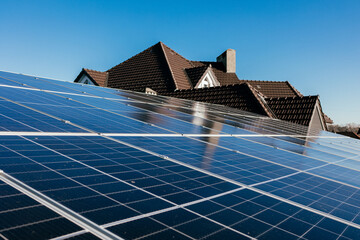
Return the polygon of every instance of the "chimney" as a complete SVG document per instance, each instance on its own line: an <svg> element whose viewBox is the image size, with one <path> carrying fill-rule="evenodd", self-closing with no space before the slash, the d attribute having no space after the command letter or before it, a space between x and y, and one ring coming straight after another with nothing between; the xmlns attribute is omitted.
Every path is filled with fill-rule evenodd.
<svg viewBox="0 0 360 240"><path fill-rule="evenodd" d="M236 51L232 49L227 49L226 51L221 54L221 55L217 57L217 62L222 62L225 67L225 71L228 73L235 73L236 71Z"/></svg>

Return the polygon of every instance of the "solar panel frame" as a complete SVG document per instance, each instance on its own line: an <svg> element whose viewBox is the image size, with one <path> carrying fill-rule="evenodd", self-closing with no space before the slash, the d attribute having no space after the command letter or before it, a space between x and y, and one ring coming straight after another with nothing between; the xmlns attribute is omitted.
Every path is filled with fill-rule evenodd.
<svg viewBox="0 0 360 240"><path fill-rule="evenodd" d="M43 194L49 205L66 206L83 218L81 224L91 219L96 222L92 229L73 231L56 239L81 239L102 237L119 238L130 236L151 239L174 237L192 239L205 237L210 239L231 238L258 238L315 239L321 236L330 238L353 239L360 236L358 197L358 184L353 178L358 175L359 142L348 138L320 131L314 131L302 126L268 118L258 115L215 105L161 96L151 96L140 93L76 84L29 76L0 72L0 87L0 103L16 106L19 114L26 110L39 117L21 117L6 111L1 113L7 119L13 118L12 122L2 122L0 136L0 168L25 189L30 188L36 193ZM148 232L135 231L147 222L151 226ZM166 216L176 216L174 212L191 218L175 220ZM41 126L47 120L59 129ZM118 214L126 209L131 212L121 218ZM124 124L123 128L113 128L114 124ZM203 225L203 229L193 229L193 225ZM134 232L129 230L130 226L137 226ZM231 222L230 215L239 221ZM296 230L294 226L301 226L302 230ZM29 125L30 129L19 127Z"/></svg>

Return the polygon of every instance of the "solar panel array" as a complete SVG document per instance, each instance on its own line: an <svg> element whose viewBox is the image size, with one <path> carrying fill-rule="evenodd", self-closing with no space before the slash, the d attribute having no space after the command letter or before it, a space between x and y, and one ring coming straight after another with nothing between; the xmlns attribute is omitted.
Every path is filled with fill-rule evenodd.
<svg viewBox="0 0 360 240"><path fill-rule="evenodd" d="M306 127L222 106L132 92L72 83L5 72L0 73L0 239L225 239L360 239L360 163L360 141L322 131L311 131Z"/></svg>

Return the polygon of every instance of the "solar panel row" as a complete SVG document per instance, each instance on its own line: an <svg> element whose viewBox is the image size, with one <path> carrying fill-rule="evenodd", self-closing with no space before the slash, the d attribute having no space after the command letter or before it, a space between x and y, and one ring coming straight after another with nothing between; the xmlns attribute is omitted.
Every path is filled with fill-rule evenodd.
<svg viewBox="0 0 360 240"><path fill-rule="evenodd" d="M305 127L219 106L189 101L58 81L4 72L0 72L0 169L4 171L0 176L4 182L0 186L2 190L0 209L0 219L12 219L9 223L0 221L0 238L19 239L29 234L29 239L95 239L99 238L119 239L355 239L360 237L359 203L360 199L358 177L360 154L359 142L325 132L309 132ZM61 208L73 214L62 214ZM20 219L21 214L27 214L28 218Z"/></svg>

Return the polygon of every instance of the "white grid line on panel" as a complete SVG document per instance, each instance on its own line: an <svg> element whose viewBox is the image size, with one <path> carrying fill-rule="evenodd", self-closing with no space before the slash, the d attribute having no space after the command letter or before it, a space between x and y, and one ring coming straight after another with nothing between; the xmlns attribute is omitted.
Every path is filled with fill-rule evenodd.
<svg viewBox="0 0 360 240"><path fill-rule="evenodd" d="M275 195L261 190L235 181L210 172L193 166L179 161L171 158L167 158L168 160L198 171L218 178L229 182L244 188L246 188L259 193L276 199L298 207L320 215L326 217L330 218L334 220L354 227L360 229L360 225L340 218L323 212L306 206L292 201ZM153 155L160 156L157 154L152 152L134 145L126 143L116 139L108 138L123 144L149 153Z"/></svg>
<svg viewBox="0 0 360 240"><path fill-rule="evenodd" d="M68 156L58 152L41 144L35 142L29 139L25 138L23 138L29 141L45 148L49 150L72 160L81 164L85 166L101 173L115 179L141 191L145 192L151 195L169 203L176 206L180 206L164 198L150 192L144 189L138 187L132 184L127 182L120 179L95 168L76 160ZM222 224L215 221L211 220L213 222L235 232L240 233L239 231L236 230ZM185 234L175 229L172 229L182 234ZM244 233L242 233L240 234L244 235ZM170 229L172 228L170 227L169 227Z"/></svg>
<svg viewBox="0 0 360 240"><path fill-rule="evenodd" d="M34 88L29 88L14 86L0 84L0 88L1 86L4 87L15 88L27 90L40 91L52 93L61 94L65 94L77 96L90 97L102 99L113 100L118 101L120 100L121 101L123 100L112 98L101 97L94 95L87 95L71 93L56 91L46 90ZM250 117L262 119L268 119L267 117L259 116L243 115L246 117ZM91 106L102 110L112 112L110 113L117 114L115 113L105 109L99 108L85 103L79 102L81 103L85 105ZM130 102L147 103L136 100L132 101L133 100L126 100ZM164 115L164 116L171 117L171 116ZM276 120L280 121L281 120L275 119L272 120ZM76 100L72 100L77 102L79 101ZM176 119L182 121L184 120L178 119ZM139 108L135 106L134 106L132 107ZM184 121L188 123L190 122ZM64 96L59 96L62 97ZM219 112L222 113L224 112Z"/></svg>
<svg viewBox="0 0 360 240"><path fill-rule="evenodd" d="M0 179L7 184L28 196L50 209L62 216L66 218L72 222L94 234L102 239L122 239L122 238L99 226L88 219L83 217L70 209L62 205L55 201L32 188L21 182L9 175L1 171L0 175Z"/></svg>
<svg viewBox="0 0 360 240"><path fill-rule="evenodd" d="M89 232L85 230L80 230L82 231L79 231L68 234L53 238L49 239L52 240L63 240L78 236Z"/></svg>
<svg viewBox="0 0 360 240"><path fill-rule="evenodd" d="M27 132L19 131L0 131L0 136L100 136L98 135L113 137L255 137L253 138L260 137L292 137L296 138L298 137L319 138L323 138L327 139L334 138L344 138L342 137L337 137L315 136L293 135L285 135L263 134L225 134L227 133L221 134L189 134L171 133L167 134L145 133L97 133L88 129L85 130L92 132L83 132L85 133L77 132L35 132L25 131ZM71 122L66 122L73 125L79 128L79 126ZM65 122L67 120L57 119ZM86 128L80 127L84 130ZM268 146L270 145L262 144ZM47 116L54 117L49 115Z"/></svg>
<svg viewBox="0 0 360 240"><path fill-rule="evenodd" d="M146 217L148 217L162 213L168 212L176 209L183 208L200 203L206 201L219 197L227 195L241 190L245 188L240 187L240 188L235 189L219 194L204 198L190 202L182 204L172 207L156 211L141 215L132 217L127 219L124 219L119 221L108 223L101 226L108 228L116 225L125 223L140 219Z"/></svg>
<svg viewBox="0 0 360 240"><path fill-rule="evenodd" d="M354 186L334 179L330 179L324 176L309 172L308 171L319 168L329 165L335 165L346 168L356 171L360 171L360 170L350 168L335 164L334 163L352 159L353 158L359 157L360 155L358 155L346 158L333 162L329 162L311 157L306 156L307 158L311 158L326 163L326 164L319 166L307 169L308 170L300 170L296 168L277 163L270 160L254 156L253 155L241 152L222 146L206 142L208 144L216 146L220 148L225 149L230 151L234 151L238 153L258 159L267 162L287 168L296 171L296 173L293 173L285 176L291 176L300 173L306 173L321 178L339 183L345 185L360 189L360 187ZM192 139L198 141L203 142L202 140L191 138ZM264 182L270 182L274 180L272 179L268 180ZM260 183L255 184L259 186ZM284 151L283 149L279 149L279 150ZM266 145L266 146L270 147L267 145ZM279 177L282 178L284 177Z"/></svg>
<svg viewBox="0 0 360 240"><path fill-rule="evenodd" d="M43 166L44 166L44 167L61 175L64 177L69 179L77 183L82 186L92 190L93 191L113 201L119 203L117 204L122 205L126 206L126 205L110 197L95 190L88 186L77 181L58 172L57 171L45 166L41 163L36 163ZM161 198L163 197L158 196L138 187L134 186L134 188L147 193L171 204L177 206L177 205L168 200ZM34 142L36 144L45 148L51 151L61 155L74 161L76 161L71 158L56 151L48 148L47 147L40 144ZM106 174L116 179L120 182L126 183L128 185L133 185L118 179L108 174ZM163 223L159 222L161 224L170 229L172 228ZM173 229L173 230L182 234L187 235L179 231L180 230ZM127 208L129 208L136 212L140 213L140 212L130 207ZM23 137L25 139L31 142L33 142L33 141L30 140ZM27 185L21 182L24 186L28 187ZM61 204L54 201L56 203L60 205ZM91 168L93 167L89 166L87 167ZM82 164L86 166L88 165L84 164ZM159 221L155 220L153 220L157 222ZM27 158L29 157L23 156ZM82 199L84 198L80 198L78 199ZM73 199L71 200L75 200L77 199ZM103 228L102 226L99 227ZM15 150L10 150L13 151ZM101 170L96 170L99 171ZM88 218L83 218L86 219Z"/></svg>

